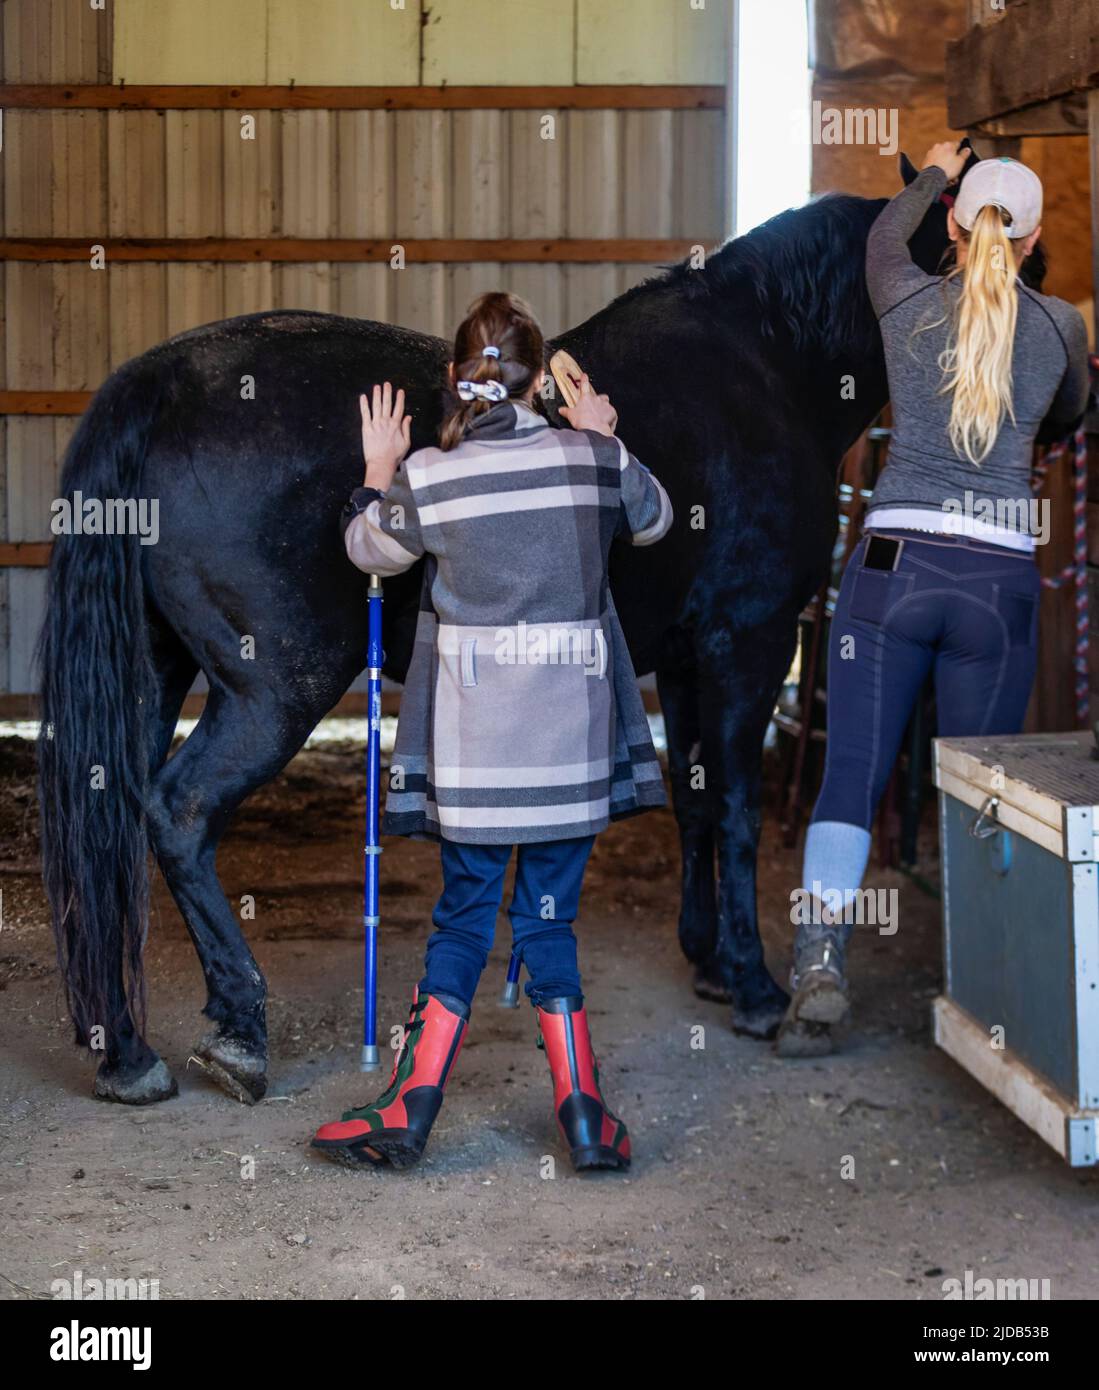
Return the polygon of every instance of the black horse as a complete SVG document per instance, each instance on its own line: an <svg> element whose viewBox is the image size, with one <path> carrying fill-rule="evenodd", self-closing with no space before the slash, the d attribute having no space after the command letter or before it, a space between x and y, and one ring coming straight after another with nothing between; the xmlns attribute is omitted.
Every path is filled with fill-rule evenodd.
<svg viewBox="0 0 1099 1390"><path fill-rule="evenodd" d="M41 651L43 720L40 754L44 868L77 1042L103 1048L96 1094L137 1104L171 1095L176 1083L144 1038L143 946L147 912L147 850L150 843L201 958L214 1030L197 1051L231 1093L254 1100L266 1087L266 985L215 874L215 848L235 808L286 764L364 666L367 581L343 555L336 517L361 476L357 392L385 378L406 387L416 448L435 441L448 343L386 325L304 312L270 312L220 322L179 336L123 366L99 389L72 442L61 479L64 497L157 499L160 542L145 547L135 535L60 536L54 546ZM755 863L760 826L762 744L778 691L793 658L798 614L826 577L836 533L835 476L839 459L887 401L883 351L862 276L867 233L884 202L836 194L781 216L714 253L702 269L681 265L634 289L552 345L567 347L618 407L622 438L668 487L677 517L670 535L649 551L620 550L612 567L612 588L638 673L656 672L668 733L671 784L682 847L680 939L701 995L731 1000L733 1027L762 1039L774 1034L788 999L766 968L756 921ZM386 584L387 674L400 681L406 668L421 577L414 571ZM183 699L200 668L210 692L197 728L171 759L168 751ZM947 248L944 207L936 204L912 244L917 261L933 271Z"/></svg>

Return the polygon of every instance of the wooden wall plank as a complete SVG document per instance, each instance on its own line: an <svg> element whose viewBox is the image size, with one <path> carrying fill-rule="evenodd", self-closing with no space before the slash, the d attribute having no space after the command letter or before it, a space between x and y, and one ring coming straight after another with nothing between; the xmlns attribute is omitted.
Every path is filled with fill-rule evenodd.
<svg viewBox="0 0 1099 1390"><path fill-rule="evenodd" d="M562 301L565 326L571 328L583 322L604 307L623 290L623 279L621 267L614 265L600 266L566 265L561 267L562 281Z"/></svg>
<svg viewBox="0 0 1099 1390"><path fill-rule="evenodd" d="M672 226L674 234L711 246L724 239L725 190L732 171L726 169L726 122L724 113L704 111L681 111L674 113L676 137L676 181L672 196L675 213Z"/></svg>
<svg viewBox="0 0 1099 1390"><path fill-rule="evenodd" d="M157 237L167 235L166 117L163 112L108 112L108 226L110 236Z"/></svg>
<svg viewBox="0 0 1099 1390"><path fill-rule="evenodd" d="M214 262L167 266L166 278L167 310L167 337L224 318L224 267Z"/></svg>
<svg viewBox="0 0 1099 1390"><path fill-rule="evenodd" d="M53 385L53 267L10 262L5 267L6 299L7 314L5 344L7 385L12 389L45 389Z"/></svg>
<svg viewBox="0 0 1099 1390"><path fill-rule="evenodd" d="M301 109L324 110L466 110L497 109L543 111L557 109L596 110L725 109L726 89L720 85L607 84L573 85L317 86L173 83L119 86L87 83L59 86L40 83L11 83L0 86L0 103L7 109L102 109L111 110L228 109L244 111Z"/></svg>
<svg viewBox="0 0 1099 1390"><path fill-rule="evenodd" d="M264 84L267 76L267 0L179 0L115 0L113 75L114 83L139 84L180 83L211 84Z"/></svg>
<svg viewBox="0 0 1099 1390"><path fill-rule="evenodd" d="M167 235L183 237L223 236L225 231L222 118L219 113L210 111L170 111L165 113L165 171Z"/></svg>
<svg viewBox="0 0 1099 1390"><path fill-rule="evenodd" d="M323 21L317 5L308 0L268 0L267 83L276 84L416 85L419 81L421 9L419 0L411 0L398 10L388 3L363 4L363 0L323 0Z"/></svg>
<svg viewBox="0 0 1099 1390"><path fill-rule="evenodd" d="M125 265L113 264L109 270L109 346L111 370L166 338L168 334L167 295L167 267L159 263Z"/></svg>
<svg viewBox="0 0 1099 1390"><path fill-rule="evenodd" d="M283 309L303 309L321 312L334 312L336 307L336 288L334 268L330 263L280 265L273 268L274 306Z"/></svg>
<svg viewBox="0 0 1099 1390"><path fill-rule="evenodd" d="M4 113L4 147L2 157L6 231L12 236L39 236L52 234L46 229L52 227L53 205L51 170L53 158L53 118L50 112L13 111Z"/></svg>
<svg viewBox="0 0 1099 1390"><path fill-rule="evenodd" d="M336 115L331 112L295 111L281 113L282 150L281 154L282 184L282 232L287 236L324 237L335 235L337 222L336 173Z"/></svg>
<svg viewBox="0 0 1099 1390"><path fill-rule="evenodd" d="M53 0L41 0L38 4L31 0L24 0L16 4L6 3L1 7L4 36L4 80L35 83L51 82L51 27L53 19Z"/></svg>
<svg viewBox="0 0 1099 1390"><path fill-rule="evenodd" d="M451 232L451 204L452 114L447 112L403 112L396 114L396 220L399 233L410 236L449 236ZM395 271L394 321L410 329L450 336L446 266L438 264L427 265L417 264Z"/></svg>
<svg viewBox="0 0 1099 1390"><path fill-rule="evenodd" d="M447 266L440 264L416 264L407 266L404 270L392 272L394 285L392 322L412 330L433 334L449 339L456 325L449 321Z"/></svg>
<svg viewBox="0 0 1099 1390"><path fill-rule="evenodd" d="M274 307L274 268L271 263L256 265L236 265L223 267L224 300L223 311L226 317L260 312Z"/></svg>
<svg viewBox="0 0 1099 1390"><path fill-rule="evenodd" d="M452 202L451 233L457 237L482 237L503 238L509 235L508 161L509 127L507 113L489 110L477 112L456 112L451 116L452 144L451 178Z"/></svg>
<svg viewBox="0 0 1099 1390"><path fill-rule="evenodd" d="M728 32L730 7L727 0L706 0L702 9L686 0L577 0L576 79L578 83L724 83L728 77Z"/></svg>
<svg viewBox="0 0 1099 1390"><path fill-rule="evenodd" d="M107 9L93 10L87 0L28 0L36 5L51 11L50 32L49 81L55 83L95 83L101 79L101 55L109 25Z"/></svg>
<svg viewBox="0 0 1099 1390"><path fill-rule="evenodd" d="M622 185L623 201L621 231L623 235L668 237L673 234L675 221L674 191L676 160L674 112L628 112L617 115L622 131Z"/></svg>
<svg viewBox="0 0 1099 1390"><path fill-rule="evenodd" d="M569 125L562 111L546 112L514 112L510 114L508 190L510 235L519 238L564 236L566 227L565 168Z"/></svg>
<svg viewBox="0 0 1099 1390"><path fill-rule="evenodd" d="M241 113L228 111L221 113L224 220L225 235L233 237L269 236L281 229L279 211L281 188L281 125L278 112ZM247 114L247 123L242 125L243 114Z"/></svg>
<svg viewBox="0 0 1099 1390"><path fill-rule="evenodd" d="M540 0L510 0L503 6L496 0L429 0L423 32L423 63L421 81L428 85L455 84L480 85L515 84L564 85L576 81L574 52L576 33L574 7L569 4L546 5Z"/></svg>
<svg viewBox="0 0 1099 1390"><path fill-rule="evenodd" d="M393 236L396 230L396 130L394 114L387 112L363 111L341 111L335 115L338 170L337 193L337 230L340 237L376 237Z"/></svg>
<svg viewBox="0 0 1099 1390"><path fill-rule="evenodd" d="M51 169L53 234L63 236L87 236L90 240L102 235L107 225L108 153L106 112L81 111L77 112L50 112L53 160Z"/></svg>
<svg viewBox="0 0 1099 1390"><path fill-rule="evenodd" d="M170 237L166 238L103 238L101 244L113 263L154 262L182 263L214 260L223 263L297 262L309 263L321 260L356 263L391 262L398 247L409 262L449 264L493 260L504 262L543 261L566 263L648 263L685 256L690 244L683 239L602 237L562 239L538 238L519 240L505 239L415 238L347 239L315 237L263 238ZM0 238L0 258L21 263L60 263L87 262L89 252L88 238Z"/></svg>
<svg viewBox="0 0 1099 1390"><path fill-rule="evenodd" d="M350 317L388 322L395 321L395 295L397 274L386 265L343 265L335 266L336 280L336 311Z"/></svg>
<svg viewBox="0 0 1099 1390"><path fill-rule="evenodd" d="M34 542L50 540L50 506L58 491L59 459L54 419L40 417L34 418L12 416L7 421L7 459L6 482L7 540L14 542Z"/></svg>
<svg viewBox="0 0 1099 1390"><path fill-rule="evenodd" d="M75 263L53 267L53 386L61 390L93 390L99 386L109 372L109 334L108 329L109 271Z"/></svg>
<svg viewBox="0 0 1099 1390"><path fill-rule="evenodd" d="M574 112L568 114L567 175L568 197L566 235L570 237L615 237L621 235L623 151L622 146L622 117L616 112Z"/></svg>

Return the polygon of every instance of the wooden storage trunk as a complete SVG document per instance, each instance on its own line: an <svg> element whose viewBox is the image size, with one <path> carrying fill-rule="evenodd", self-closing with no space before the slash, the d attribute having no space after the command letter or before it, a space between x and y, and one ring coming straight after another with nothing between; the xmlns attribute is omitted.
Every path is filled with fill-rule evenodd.
<svg viewBox="0 0 1099 1390"><path fill-rule="evenodd" d="M1071 733L990 738L938 739L935 746L935 783L939 791L943 894L945 991L934 1004L935 1042L1076 1167L1096 1164L1099 1111L1099 771L1092 735Z"/></svg>

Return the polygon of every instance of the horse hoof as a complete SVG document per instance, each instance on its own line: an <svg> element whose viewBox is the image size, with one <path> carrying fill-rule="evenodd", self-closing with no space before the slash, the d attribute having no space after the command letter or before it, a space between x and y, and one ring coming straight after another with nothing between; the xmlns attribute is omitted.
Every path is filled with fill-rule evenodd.
<svg viewBox="0 0 1099 1390"><path fill-rule="evenodd" d="M162 1059L156 1058L153 1063L142 1068L125 1068L103 1062L97 1072L94 1084L94 1095L101 1100L130 1105L148 1105L173 1097L178 1093L177 1082Z"/></svg>
<svg viewBox="0 0 1099 1390"><path fill-rule="evenodd" d="M788 994L769 978L767 989L750 1004L740 1003L734 996L731 1014L731 1027L734 1032L762 1040L770 1040L775 1037L784 1018L790 1001Z"/></svg>
<svg viewBox="0 0 1099 1390"><path fill-rule="evenodd" d="M258 1052L240 1040L215 1033L207 1036L199 1043L189 1060L199 1066L225 1092L243 1104L252 1105L263 1099L267 1088L267 1059L265 1053Z"/></svg>
<svg viewBox="0 0 1099 1390"><path fill-rule="evenodd" d="M733 995L731 989L720 980L716 974L708 971L700 966L696 971L693 983L693 989L696 996L706 1001L727 1004L732 1002Z"/></svg>

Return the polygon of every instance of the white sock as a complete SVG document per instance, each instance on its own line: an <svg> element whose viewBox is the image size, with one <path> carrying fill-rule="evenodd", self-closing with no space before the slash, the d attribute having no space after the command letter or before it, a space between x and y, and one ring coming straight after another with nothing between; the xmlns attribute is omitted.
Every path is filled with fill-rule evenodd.
<svg viewBox="0 0 1099 1390"><path fill-rule="evenodd" d="M859 826L842 822L812 822L807 831L803 863L802 887L835 913L841 910L851 894L860 887L867 866L872 840L871 832Z"/></svg>

